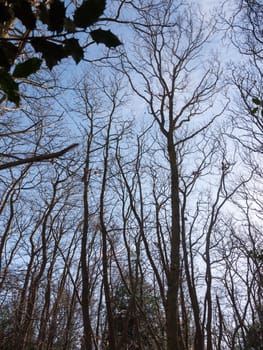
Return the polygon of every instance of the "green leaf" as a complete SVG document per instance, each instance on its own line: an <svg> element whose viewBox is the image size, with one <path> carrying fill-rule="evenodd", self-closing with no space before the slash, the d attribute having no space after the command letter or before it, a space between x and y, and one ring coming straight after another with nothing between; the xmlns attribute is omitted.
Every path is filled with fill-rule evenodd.
<svg viewBox="0 0 263 350"><path fill-rule="evenodd" d="M66 51L62 45L59 45L49 41L43 38L35 38L31 40L31 43L34 48L36 52L38 52L42 53L42 57L45 59L47 67L51 70L55 65L57 65L60 60L68 56L67 52Z"/></svg>
<svg viewBox="0 0 263 350"><path fill-rule="evenodd" d="M69 18L65 17L64 22L64 27L66 32L70 33L74 33L76 30L75 24L74 21L73 21Z"/></svg>
<svg viewBox="0 0 263 350"><path fill-rule="evenodd" d="M59 33L63 31L65 15L66 11L64 3L59 0L53 0L51 3L50 8L48 13L49 17L49 24L48 29L51 31L55 31Z"/></svg>
<svg viewBox="0 0 263 350"><path fill-rule="evenodd" d="M101 29L98 29L90 32L92 38L97 44L102 43L106 45L108 47L114 47L114 48L122 44L116 35L111 32L110 30L106 31Z"/></svg>
<svg viewBox="0 0 263 350"><path fill-rule="evenodd" d="M19 106L20 98L18 90L18 85L14 80L10 74L5 70L4 69L0 69L0 87L2 91L6 94L9 101L15 103L17 107Z"/></svg>
<svg viewBox="0 0 263 350"><path fill-rule="evenodd" d="M46 7L43 3L41 3L37 6L38 12L38 16L40 20L44 24L50 25L49 24L49 15L48 11Z"/></svg>
<svg viewBox="0 0 263 350"><path fill-rule="evenodd" d="M17 0L14 2L13 9L16 17L20 19L23 24L27 29L32 30L36 28L36 18L32 10L31 5L28 0Z"/></svg>
<svg viewBox="0 0 263 350"><path fill-rule="evenodd" d="M71 38L72 39L67 39L64 41L65 45L65 51L66 51L68 55L72 56L76 63L78 63L82 60L84 56L84 52L77 39Z"/></svg>
<svg viewBox="0 0 263 350"><path fill-rule="evenodd" d="M97 22L99 18L103 13L105 9L106 5L106 0L84 0L81 6L75 10L74 17L74 22L77 27L86 28Z"/></svg>
<svg viewBox="0 0 263 350"><path fill-rule="evenodd" d="M255 108L254 107L251 111L251 114L254 115L257 113L258 109L258 107Z"/></svg>
<svg viewBox="0 0 263 350"><path fill-rule="evenodd" d="M252 102L257 105L260 105L261 103L261 101L256 97L254 98L252 98Z"/></svg>
<svg viewBox="0 0 263 350"><path fill-rule="evenodd" d="M17 47L13 44L11 42L5 41L0 42L0 66L9 70L9 69L13 63L17 55L18 51Z"/></svg>
<svg viewBox="0 0 263 350"><path fill-rule="evenodd" d="M12 15L10 9L10 7L6 5L5 5L2 3L0 3L0 25L4 24L6 22L10 21L12 19Z"/></svg>
<svg viewBox="0 0 263 350"><path fill-rule="evenodd" d="M42 61L41 59L35 57L30 59L22 63L16 65L13 75L14 77L21 78L25 78L32 74L37 72L40 68Z"/></svg>

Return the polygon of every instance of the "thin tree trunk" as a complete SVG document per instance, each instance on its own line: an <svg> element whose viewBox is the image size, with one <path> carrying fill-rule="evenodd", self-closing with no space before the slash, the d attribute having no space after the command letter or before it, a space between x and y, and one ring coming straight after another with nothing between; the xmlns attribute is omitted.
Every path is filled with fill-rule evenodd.
<svg viewBox="0 0 263 350"><path fill-rule="evenodd" d="M170 164L171 178L171 212L172 218L171 239L170 268L168 276L167 305L166 304L167 324L167 350L181 350L179 314L178 299L180 276L180 218L179 195L179 180L177 160L173 140L173 135L172 133L168 135L168 152Z"/></svg>

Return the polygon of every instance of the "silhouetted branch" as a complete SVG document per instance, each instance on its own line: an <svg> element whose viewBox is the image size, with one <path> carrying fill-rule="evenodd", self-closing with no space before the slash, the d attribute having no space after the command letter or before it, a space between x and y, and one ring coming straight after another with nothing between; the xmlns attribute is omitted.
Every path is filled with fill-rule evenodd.
<svg viewBox="0 0 263 350"><path fill-rule="evenodd" d="M0 165L0 170L2 170L10 168L24 164L39 162L40 162L56 158L60 157L69 151L79 145L76 143L73 144L57 152L52 153L48 153L40 155L35 155L35 156L10 162Z"/></svg>

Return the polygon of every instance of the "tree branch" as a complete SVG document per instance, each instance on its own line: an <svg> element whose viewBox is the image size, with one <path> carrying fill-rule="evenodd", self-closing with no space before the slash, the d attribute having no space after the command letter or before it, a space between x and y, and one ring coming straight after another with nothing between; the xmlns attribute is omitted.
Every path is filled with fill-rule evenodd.
<svg viewBox="0 0 263 350"><path fill-rule="evenodd" d="M31 163L40 162L56 158L60 157L69 151L79 145L77 144L79 143L75 143L57 152L51 153L47 153L40 155L35 155L35 156L10 162L0 165L0 170L2 170L10 168L24 164Z"/></svg>

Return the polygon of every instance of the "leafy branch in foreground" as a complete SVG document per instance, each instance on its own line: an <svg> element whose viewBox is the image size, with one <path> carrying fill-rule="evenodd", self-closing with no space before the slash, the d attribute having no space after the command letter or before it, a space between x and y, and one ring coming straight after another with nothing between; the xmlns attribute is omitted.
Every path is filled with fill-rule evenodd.
<svg viewBox="0 0 263 350"><path fill-rule="evenodd" d="M10 102L14 102L18 107L20 103L19 86L15 81L16 78L26 78L30 75L36 73L40 68L44 59L47 66L50 70L60 62L63 58L72 57L77 64L84 58L84 48L80 43L79 34L84 33L90 35L91 39L98 44L102 43L109 48L115 48L121 44L119 38L109 30L99 29L87 31L87 29L97 23L104 12L106 7L106 0L84 0L80 6L76 7L72 2L70 5L70 15L66 14L69 7L66 6L66 1L56 0L41 3L30 0L8 0L4 1L0 0L0 88ZM30 53L25 54L26 47L29 47ZM43 29L48 28L43 36Z"/></svg>

